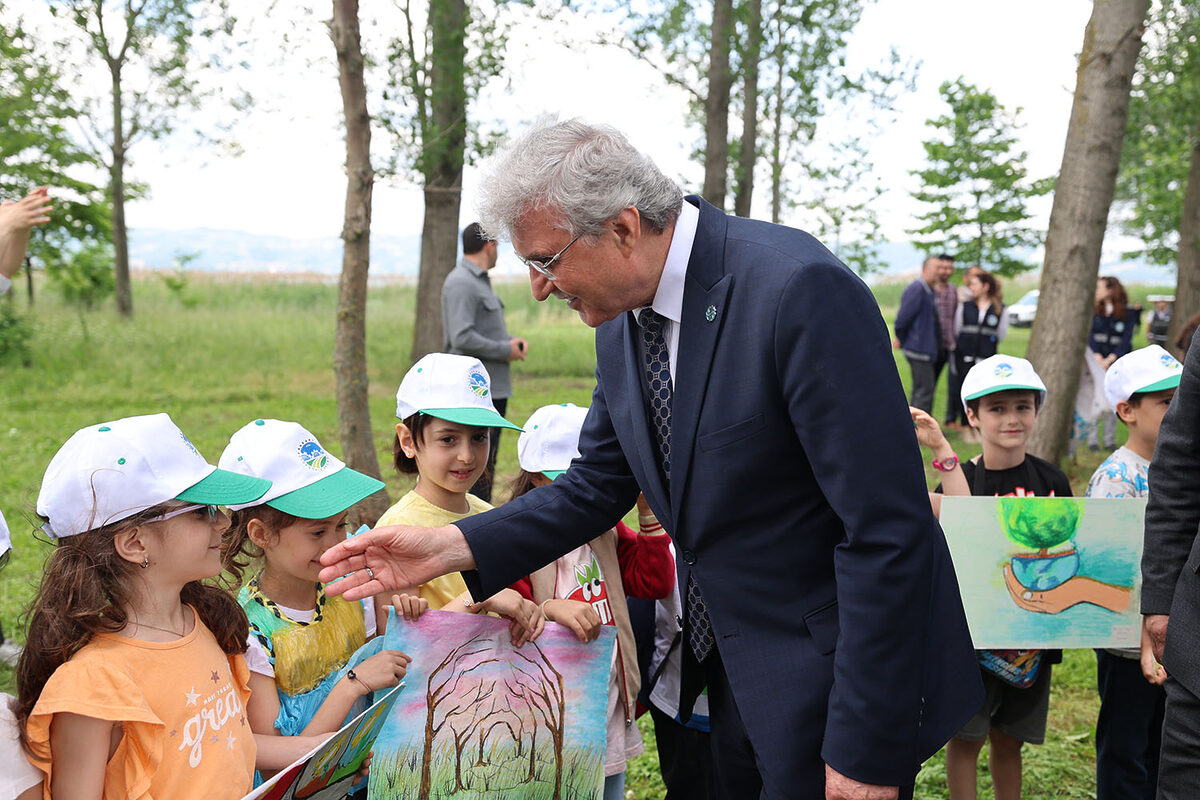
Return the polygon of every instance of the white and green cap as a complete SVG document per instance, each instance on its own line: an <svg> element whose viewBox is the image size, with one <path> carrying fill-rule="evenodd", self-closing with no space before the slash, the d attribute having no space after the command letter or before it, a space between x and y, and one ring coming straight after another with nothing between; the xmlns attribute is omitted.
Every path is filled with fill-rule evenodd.
<svg viewBox="0 0 1200 800"><path fill-rule="evenodd" d="M418 412L451 422L470 426L507 428L520 431L521 428L505 419L496 410L492 401L490 378L485 367L478 359L467 356L441 353L433 353L425 356L410 368L397 390L397 417L403 421Z"/></svg>
<svg viewBox="0 0 1200 800"><path fill-rule="evenodd" d="M588 412L588 408L565 403L541 407L536 410L525 423L524 430L518 439L518 457L520 468L533 473L541 472L552 480L565 472L573 459L579 457L578 443L581 429Z"/></svg>
<svg viewBox="0 0 1200 800"><path fill-rule="evenodd" d="M964 409L968 402L990 394L1012 390L1031 390L1039 394L1039 403L1045 401L1046 387L1030 362L1023 358L1004 354L998 354L977 362L964 377L961 390Z"/></svg>
<svg viewBox="0 0 1200 800"><path fill-rule="evenodd" d="M37 512L49 520L42 528L55 539L75 535L119 521L172 499L206 505L230 505L257 500L271 487L269 481L220 469L207 463L188 438L165 413L120 419L83 428L72 435L53 457L45 473L37 503Z"/></svg>
<svg viewBox="0 0 1200 800"><path fill-rule="evenodd" d="M256 419L233 434L219 461L220 468L271 481L271 489L254 501L229 506L234 510L265 503L287 514L305 519L323 519L339 514L384 487L382 482L354 470L324 449L314 435L297 423L270 419Z"/></svg>
<svg viewBox="0 0 1200 800"><path fill-rule="evenodd" d="M1178 387L1182 372L1182 364L1159 345L1151 345L1125 355L1115 361L1105 373L1104 386L1105 396L1110 406L1115 410L1118 403L1128 401L1133 394L1159 391Z"/></svg>

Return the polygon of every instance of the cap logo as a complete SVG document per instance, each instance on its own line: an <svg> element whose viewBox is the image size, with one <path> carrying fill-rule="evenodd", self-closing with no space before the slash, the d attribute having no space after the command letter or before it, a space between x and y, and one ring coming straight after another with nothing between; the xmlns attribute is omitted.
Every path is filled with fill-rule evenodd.
<svg viewBox="0 0 1200 800"><path fill-rule="evenodd" d="M298 450L301 459L305 465L312 469L317 470L324 468L328 460L328 456L325 450L314 440L308 439L301 443Z"/></svg>
<svg viewBox="0 0 1200 800"><path fill-rule="evenodd" d="M487 379L482 373L475 371L470 374L469 381L469 385L472 392L478 396L483 397L487 397L489 393L489 388Z"/></svg>
<svg viewBox="0 0 1200 800"><path fill-rule="evenodd" d="M198 457L201 457L197 449L188 438L181 430L179 434L189 450Z"/></svg>
<svg viewBox="0 0 1200 800"><path fill-rule="evenodd" d="M1171 370L1181 370L1181 365L1177 360L1167 353L1163 353L1160 357L1161 362L1164 367Z"/></svg>
<svg viewBox="0 0 1200 800"><path fill-rule="evenodd" d="M1012 376L1013 372L1013 369L1012 365L1006 362L1001 362L994 367L994 376L1001 378L1006 378Z"/></svg>

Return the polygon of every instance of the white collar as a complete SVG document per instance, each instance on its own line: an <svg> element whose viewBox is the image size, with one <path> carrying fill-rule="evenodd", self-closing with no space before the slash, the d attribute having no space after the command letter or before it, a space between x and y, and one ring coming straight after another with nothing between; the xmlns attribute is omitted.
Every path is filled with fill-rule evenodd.
<svg viewBox="0 0 1200 800"><path fill-rule="evenodd" d="M675 223L671 241L665 263L651 308L667 319L678 325L681 321L683 299L687 268L698 226L699 216L699 209L685 200L681 205L681 209ZM643 308L635 309L635 317L639 316Z"/></svg>

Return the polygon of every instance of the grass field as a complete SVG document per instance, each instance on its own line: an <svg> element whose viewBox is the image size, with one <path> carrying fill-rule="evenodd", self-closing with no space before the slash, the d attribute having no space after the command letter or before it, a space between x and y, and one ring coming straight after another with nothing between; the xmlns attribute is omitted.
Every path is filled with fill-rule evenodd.
<svg viewBox="0 0 1200 800"><path fill-rule="evenodd" d="M14 535L14 558L0 580L0 617L7 635L23 641L20 619L38 581L47 546L33 537L35 500L42 471L59 445L80 426L124 416L167 411L213 464L233 431L253 418L267 416L299 421L334 451L339 452L331 362L336 286L271 278L217 279L193 274L180 295L152 275L134 280L136 318L119 322L110 306L82 317L48 291L39 291L35 307L28 310L21 287L8 301L29 330L29 367L11 358L0 359L0 503ZM524 283L498 284L510 331L531 341L529 360L515 365L515 396L510 400L508 417L519 424L540 405L557 402L589 403L595 366L591 332L560 304L536 305ZM1096 713L1094 654L1075 651L1055 670L1047 744L1027 749L1025 776L1027 798L1094 797L1093 727ZM368 357L372 422L380 460L393 501L411 485L389 468L396 387L408 366L415 292L408 286L372 287L368 308ZM648 752L629 766L628 791L638 800L663 797L648 718L642 728ZM924 766L916 794L923 798L947 797L940 754ZM1080 495L1103 454L1086 453L1064 466ZM510 432L501 441L497 474L510 477L516 470L515 438ZM875 290L886 319L893 319L902 286L891 284ZM1002 350L1023 355L1030 329L1013 329ZM974 457L979 448L951 437L961 458ZM12 670L0 665L0 690L13 692ZM934 410L940 420L945 403L944 378ZM981 796L991 795L985 767L981 772ZM1156 289L1132 287L1135 302ZM899 371L907 386L908 367L897 353ZM1015 286L1005 293L1014 300L1028 287ZM1144 346L1144 331L1135 343Z"/></svg>

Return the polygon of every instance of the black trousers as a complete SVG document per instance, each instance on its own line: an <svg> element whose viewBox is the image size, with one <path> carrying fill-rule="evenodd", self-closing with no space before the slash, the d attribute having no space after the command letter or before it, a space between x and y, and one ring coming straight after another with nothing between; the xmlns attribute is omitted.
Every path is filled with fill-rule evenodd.
<svg viewBox="0 0 1200 800"><path fill-rule="evenodd" d="M935 392L937 382L950 354L945 350L939 350L936 358L931 361L909 360L912 376L910 404L925 411L932 415L932 411Z"/></svg>
<svg viewBox="0 0 1200 800"><path fill-rule="evenodd" d="M1166 700L1159 768L1157 797L1161 800L1194 800L1200 796L1200 699L1175 679L1169 676L1164 685Z"/></svg>
<svg viewBox="0 0 1200 800"><path fill-rule="evenodd" d="M1166 695L1162 687L1151 684L1143 677L1139 661L1097 650L1097 686L1101 703L1096 728L1096 761L1097 800L1154 800L1156 789Z"/></svg>
<svg viewBox="0 0 1200 800"><path fill-rule="evenodd" d="M491 502L494 480L495 465L502 427L489 428L489 452L485 470L476 483L469 491L473 494L486 502ZM493 398L493 404L500 415L505 416L507 407L507 398Z"/></svg>
<svg viewBox="0 0 1200 800"><path fill-rule="evenodd" d="M651 705L660 770L666 791L666 800L718 800L713 773L710 738L708 733L688 728Z"/></svg>

